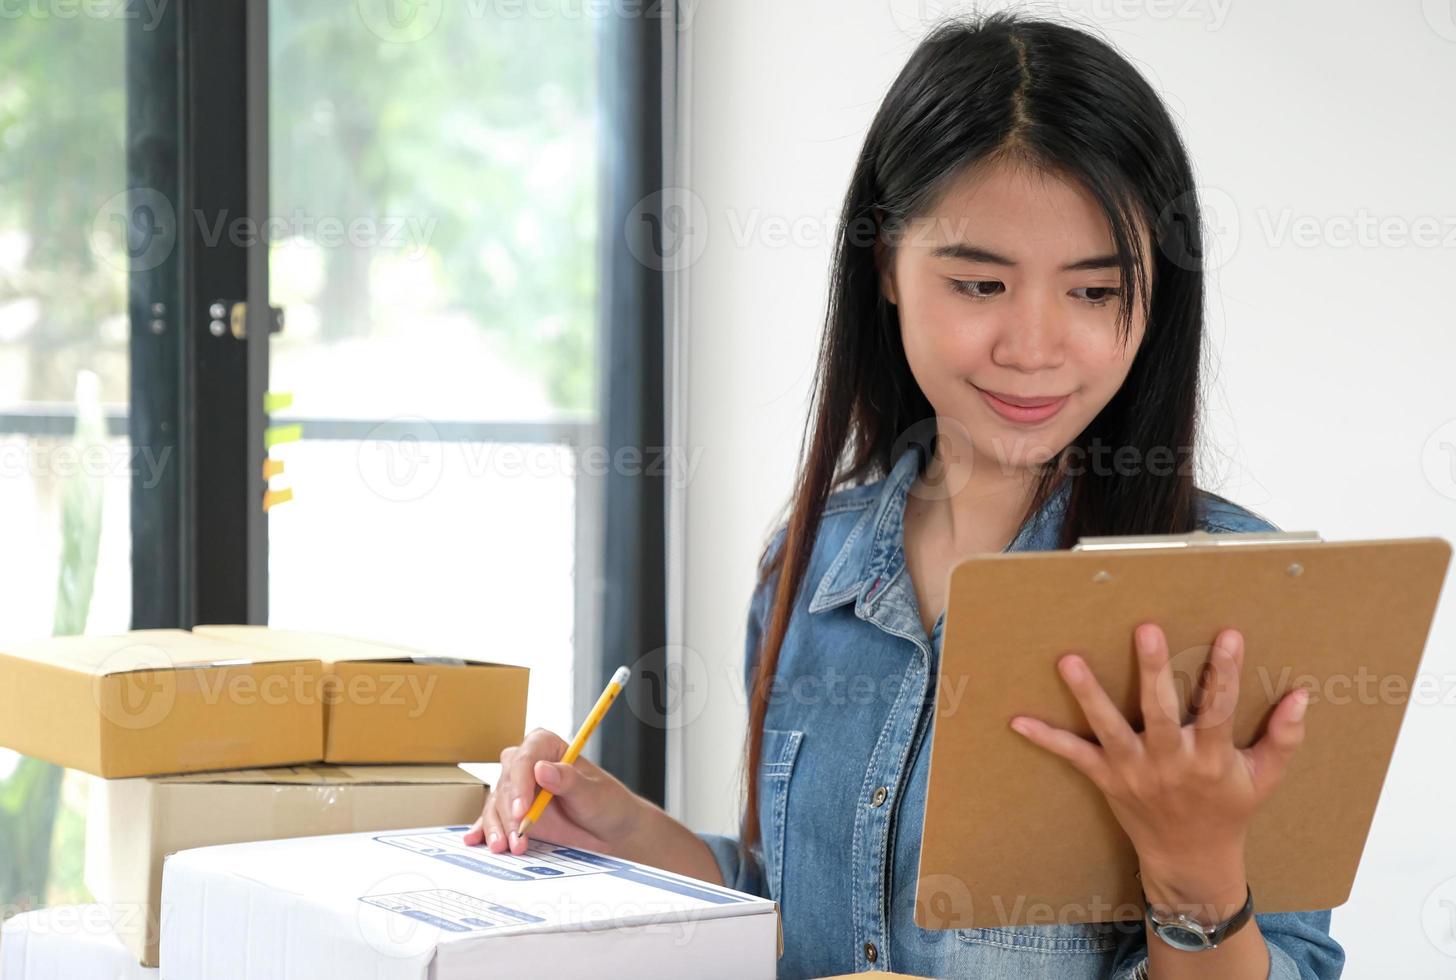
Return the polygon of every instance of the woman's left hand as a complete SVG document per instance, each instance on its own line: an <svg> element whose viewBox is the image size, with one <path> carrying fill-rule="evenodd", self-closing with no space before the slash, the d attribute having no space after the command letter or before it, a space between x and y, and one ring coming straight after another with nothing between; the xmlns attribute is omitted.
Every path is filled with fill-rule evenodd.
<svg viewBox="0 0 1456 980"><path fill-rule="evenodd" d="M1263 737L1246 750L1234 746L1233 728L1244 649L1242 633L1226 628L1216 638L1203 682L1195 687L1193 720L1184 725L1163 630L1150 621L1135 629L1143 730L1137 733L1093 675L1085 660L1071 653L1057 661L1060 674L1079 703L1097 742L1026 716L1013 717L1011 726L1032 742L1067 760L1103 792L1114 814L1137 851L1146 888L1151 879L1168 899L1211 902L1213 894L1228 895L1236 882L1241 904L1245 837L1255 811L1274 790L1303 739L1308 692L1299 688L1287 693L1274 709Z"/></svg>

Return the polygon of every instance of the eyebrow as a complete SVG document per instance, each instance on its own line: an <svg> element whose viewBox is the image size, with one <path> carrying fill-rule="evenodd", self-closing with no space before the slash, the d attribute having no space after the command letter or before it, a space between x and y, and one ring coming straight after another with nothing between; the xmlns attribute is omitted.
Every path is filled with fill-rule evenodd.
<svg viewBox="0 0 1456 980"><path fill-rule="evenodd" d="M932 254L934 258L952 258L1011 267L1015 267L1019 264L1011 259L988 249L968 243L955 243L936 247ZM1063 266L1060 271L1082 271L1115 268L1119 265L1118 257L1114 254L1089 257Z"/></svg>

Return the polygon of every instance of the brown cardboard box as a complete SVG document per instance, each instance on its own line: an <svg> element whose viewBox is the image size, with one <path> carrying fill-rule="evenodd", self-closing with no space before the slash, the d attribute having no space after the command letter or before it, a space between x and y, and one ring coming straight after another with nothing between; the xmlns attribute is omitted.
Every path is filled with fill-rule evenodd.
<svg viewBox="0 0 1456 980"><path fill-rule="evenodd" d="M247 646L275 659L294 657L320 660L325 668L325 761L334 763L445 762L496 762L502 749L523 738L529 669L483 661L433 657L420 650L331 634L276 629L260 626L196 626L193 634Z"/></svg>
<svg viewBox="0 0 1456 980"><path fill-rule="evenodd" d="M486 786L456 766L314 766L249 770L92 782L87 832L86 883L96 898L111 910L118 935L144 966L157 966L160 929L170 917L161 902L163 858L170 853L196 847L328 834L470 824L483 809Z"/></svg>
<svg viewBox="0 0 1456 980"><path fill-rule="evenodd" d="M178 630L144 630L113 636L62 637L0 647L0 745L60 765L111 778L315 761L322 757L324 728L319 695L322 667L317 661L254 651L240 657L239 646Z"/></svg>

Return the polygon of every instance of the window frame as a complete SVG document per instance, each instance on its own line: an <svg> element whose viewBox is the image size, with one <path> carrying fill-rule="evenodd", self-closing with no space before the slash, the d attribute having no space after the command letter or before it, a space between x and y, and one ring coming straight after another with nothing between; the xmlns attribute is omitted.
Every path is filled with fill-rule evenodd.
<svg viewBox="0 0 1456 980"><path fill-rule="evenodd" d="M186 628L203 623L267 623L268 520L262 506L270 328L267 242L205 241L202 230L223 213L262 225L269 212L268 3L264 0L179 0L151 13L126 0L126 160L128 189L154 191L172 205L172 246L160 264L128 272L129 406L108 412L108 429L168 461L160 475L134 473L131 486L132 628ZM675 30L675 4L656 16L615 14L604 17L599 31L601 239L599 255L598 418L590 423L442 422L429 428L442 441L533 441L603 447L612 461L625 449L665 452L664 273L636 260L619 235L633 210L661 189L664 167L662 60ZM660 804L664 801L668 712L653 710L667 677L666 473L646 467L594 477L578 466L577 542L574 716L581 717L619 664L634 665L635 710L610 713L592 742L601 764L637 792ZM76 417L70 405L42 405L0 412L0 433L68 434ZM306 438L348 438L379 431L384 420L288 419L303 424ZM235 338L225 315L219 332L214 307L247 302L245 336Z"/></svg>

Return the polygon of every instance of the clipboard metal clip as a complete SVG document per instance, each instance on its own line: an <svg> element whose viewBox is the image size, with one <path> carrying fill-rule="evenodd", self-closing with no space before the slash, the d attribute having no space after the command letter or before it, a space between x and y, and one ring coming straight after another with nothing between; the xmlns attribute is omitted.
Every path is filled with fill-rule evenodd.
<svg viewBox="0 0 1456 980"><path fill-rule="evenodd" d="M1212 532L1199 530L1183 534L1084 536L1069 550L1086 551L1175 548L1301 543L1317 543L1323 540L1316 531L1292 531Z"/></svg>

